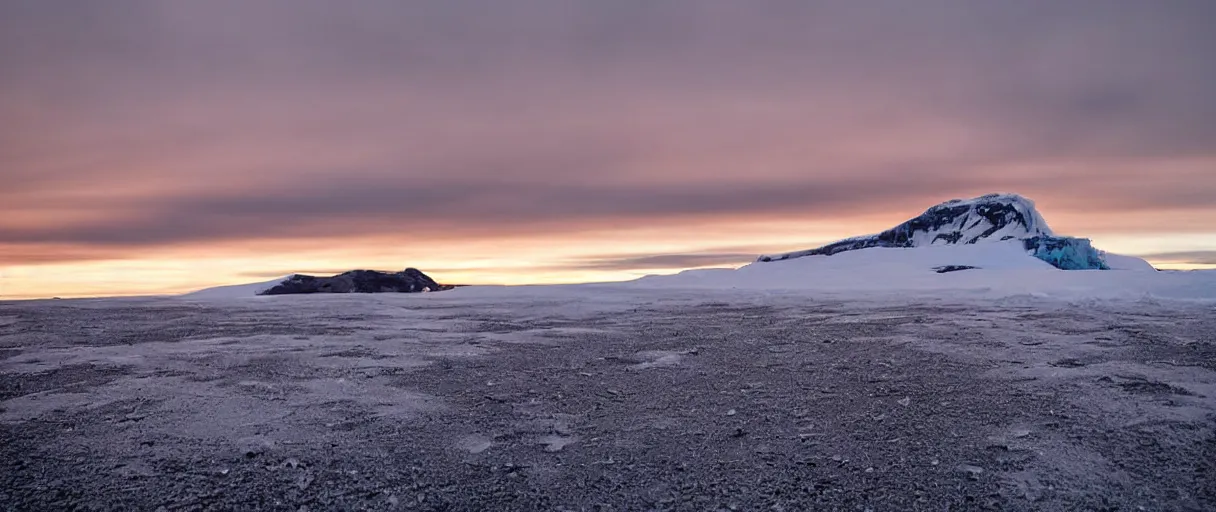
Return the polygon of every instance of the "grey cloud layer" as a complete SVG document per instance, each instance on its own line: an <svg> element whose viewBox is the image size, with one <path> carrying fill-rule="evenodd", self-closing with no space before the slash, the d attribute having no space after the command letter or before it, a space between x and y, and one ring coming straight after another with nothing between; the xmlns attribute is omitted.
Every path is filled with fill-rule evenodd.
<svg viewBox="0 0 1216 512"><path fill-rule="evenodd" d="M277 185L272 191L262 188L226 190L200 195L168 195L134 199L99 197L72 200L49 207L99 213L53 227L0 226L0 242L32 244L81 244L112 247L169 244L215 240L373 235L406 231L419 234L478 235L570 230L607 223L643 223L658 218L754 215L800 215L831 219L880 212L888 214L892 225L917 214L928 205L954 197L964 197L1006 187L1056 199L1056 203L1068 204L1070 189L1085 188L1090 193L1134 196L1116 200L1094 199L1092 204L1129 213L1152 210L1164 202L1177 207L1207 207L1216 192L1216 183L1195 182L1179 192L1166 185L1111 178L1095 185L1087 175L1055 175L1049 183L1037 183L1038 179L1014 176L998 180L960 168L945 184L930 173L907 171L803 181L740 183L699 182L656 184L637 183L604 184L557 181L514 181L496 176L473 180L417 180L383 176L352 176Z"/></svg>
<svg viewBox="0 0 1216 512"><path fill-rule="evenodd" d="M418 1L226 0L192 2L65 0L0 4L0 115L12 121L0 127L0 202L18 218L73 212L70 221L17 224L0 219L0 242L120 246L259 237L391 232L406 222L465 233L662 216L791 213L827 215L875 203L900 211L958 195L1000 190L1018 191L1082 210L1182 207L1216 209L1216 173L1149 168L1112 175L1106 165L1213 156L1216 142L1216 69L1209 50L1216 47L1216 3L1200 0L1154 2L945 0L804 1ZM1063 165L1035 174L1008 174L1001 166L1047 162ZM103 187L109 192L80 198L80 192Z"/></svg>

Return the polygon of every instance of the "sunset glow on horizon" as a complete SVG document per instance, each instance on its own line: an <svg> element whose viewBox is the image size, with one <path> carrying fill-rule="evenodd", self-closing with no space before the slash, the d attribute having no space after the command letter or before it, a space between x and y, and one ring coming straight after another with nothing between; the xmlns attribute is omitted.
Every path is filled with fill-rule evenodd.
<svg viewBox="0 0 1216 512"><path fill-rule="evenodd" d="M357 268L419 268L444 284L529 284L620 280L690 268L743 265L762 253L811 248L840 238L882 231L948 199L1011 191L1033 199L1055 232L1092 239L1100 250L1142 256L1162 269L1216 269L1216 67L1209 52L1216 47L1216 3L1184 0L1142 3L954 0L617 2L527 0L506 5L467 1L79 1L0 4L0 208L0 299L177 293L210 286L267 280L291 273L334 273Z"/></svg>

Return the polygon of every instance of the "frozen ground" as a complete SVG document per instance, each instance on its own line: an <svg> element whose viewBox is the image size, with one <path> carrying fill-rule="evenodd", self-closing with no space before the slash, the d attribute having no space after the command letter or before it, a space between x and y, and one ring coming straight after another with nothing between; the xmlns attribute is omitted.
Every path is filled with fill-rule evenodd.
<svg viewBox="0 0 1216 512"><path fill-rule="evenodd" d="M205 301L179 298L0 302L0 508L15 510L117 509L130 510L717 510L1212 510L1216 507L1216 311L1211 303L1142 298L1068 301L1029 296L989 297L691 291L591 286L576 288L467 289L426 295L288 296Z"/></svg>

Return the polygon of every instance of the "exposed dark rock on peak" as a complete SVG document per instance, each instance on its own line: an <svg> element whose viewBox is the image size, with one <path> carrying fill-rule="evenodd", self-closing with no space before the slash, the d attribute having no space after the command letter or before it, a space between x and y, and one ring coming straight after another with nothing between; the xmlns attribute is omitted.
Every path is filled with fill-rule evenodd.
<svg viewBox="0 0 1216 512"><path fill-rule="evenodd" d="M398 273L390 273L368 270L355 270L329 277L320 277L298 274L290 277L281 283L261 293L263 295L330 293L411 293L446 290L452 287L440 285L418 269L408 268Z"/></svg>

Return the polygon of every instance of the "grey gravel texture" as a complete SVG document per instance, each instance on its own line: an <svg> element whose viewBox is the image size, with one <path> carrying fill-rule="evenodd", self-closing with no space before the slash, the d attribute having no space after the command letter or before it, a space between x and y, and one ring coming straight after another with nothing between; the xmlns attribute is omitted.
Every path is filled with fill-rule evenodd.
<svg viewBox="0 0 1216 512"><path fill-rule="evenodd" d="M550 292L521 289L486 294L473 289L425 295L290 296L204 302L168 298L0 302L0 509L9 510L1027 510L1216 510L1216 312L1211 305L1144 301L1073 303L1026 297L980 300L618 291Z"/></svg>

